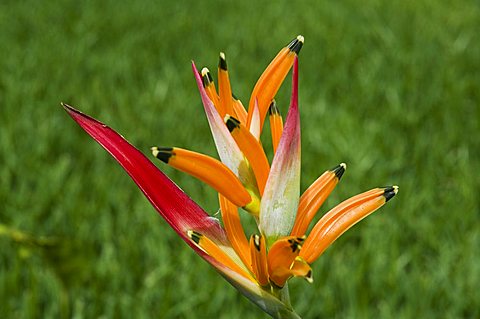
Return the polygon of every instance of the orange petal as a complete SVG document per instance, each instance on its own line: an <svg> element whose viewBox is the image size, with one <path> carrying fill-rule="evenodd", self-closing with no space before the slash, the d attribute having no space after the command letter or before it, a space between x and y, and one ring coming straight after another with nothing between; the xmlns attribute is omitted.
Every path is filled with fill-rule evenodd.
<svg viewBox="0 0 480 319"><path fill-rule="evenodd" d="M235 141L249 162L250 166L251 166L255 176L260 195L262 195L269 175L270 167L263 148L257 139L250 133L246 127L233 117L227 114L225 120L226 125Z"/></svg>
<svg viewBox="0 0 480 319"><path fill-rule="evenodd" d="M204 68L201 70L202 82L203 86L207 95L209 98L213 103L218 113L223 117L224 110L222 108L219 97L217 93L215 85L213 81L213 79L208 69L209 68Z"/></svg>
<svg viewBox="0 0 480 319"><path fill-rule="evenodd" d="M173 167L193 176L201 180L211 186L218 192L222 194L237 206L242 207L250 203L252 200L250 195L235 174L226 166L221 162L211 157L198 153L178 148L165 148L153 147L152 152L154 156Z"/></svg>
<svg viewBox="0 0 480 319"><path fill-rule="evenodd" d="M269 282L268 278L267 259L266 244L264 236L254 234L250 238L250 248L252 265L252 269L258 282L262 286L266 286Z"/></svg>
<svg viewBox="0 0 480 319"><path fill-rule="evenodd" d="M301 247L305 239L304 237L287 236L278 240L270 247L267 258L268 262L268 270L270 281L279 287L283 287L286 281L291 275L289 275L291 268L296 257L299 255Z"/></svg>
<svg viewBox="0 0 480 319"><path fill-rule="evenodd" d="M255 280L246 270L236 263L214 242L207 237L196 231L188 230L187 235L199 248L222 264L226 266L237 273L250 280L255 282Z"/></svg>
<svg viewBox="0 0 480 319"><path fill-rule="evenodd" d="M248 115L241 101L233 94L232 93L233 107L235 115L235 116L242 124L246 125Z"/></svg>
<svg viewBox="0 0 480 319"><path fill-rule="evenodd" d="M271 133L272 143L273 149L275 154L277 148L283 131L283 120L276 105L276 104L275 100L272 100L272 102L269 108L269 117Z"/></svg>
<svg viewBox="0 0 480 319"><path fill-rule="evenodd" d="M355 196L343 202L322 217L312 230L308 237L300 254L301 257L311 264L315 260L343 233L361 220L375 211L382 206L398 192L398 186L377 188Z"/></svg>
<svg viewBox="0 0 480 319"><path fill-rule="evenodd" d="M222 118L227 114L233 114L233 107L232 94L230 82L228 73L226 60L225 55L222 51L220 55L218 70L219 97L222 113L220 113Z"/></svg>
<svg viewBox="0 0 480 319"><path fill-rule="evenodd" d="M299 256L297 256L294 262L291 267L290 271L292 276L305 278L309 283L313 283L313 279L312 270L310 266L304 259Z"/></svg>
<svg viewBox="0 0 480 319"><path fill-rule="evenodd" d="M344 173L346 168L346 164L342 163L331 170L324 172L304 193L300 199L299 206L294 226L291 233L292 236L303 236L307 230L308 226L320 207L331 193Z"/></svg>
<svg viewBox="0 0 480 319"><path fill-rule="evenodd" d="M293 64L295 58L300 51L304 42L303 36L299 35L296 39L292 40L289 45L281 50L269 65L260 77L253 90L249 104L247 127L250 127L255 104L255 100L258 100L258 105L260 116L260 131L263 126L264 119L269 106Z"/></svg>
<svg viewBox="0 0 480 319"><path fill-rule="evenodd" d="M279 285L271 280L274 285L281 288L285 285L286 281L292 277L302 277L310 283L314 282L313 281L312 270L309 264L304 260L301 257L297 256L294 261L289 268L280 268L275 271L276 280L282 285Z"/></svg>
<svg viewBox="0 0 480 319"><path fill-rule="evenodd" d="M251 262L250 249L248 241L243 230L238 211L238 207L231 203L227 198L220 194L219 195L219 200L221 213L223 222L227 236L233 248L236 252L244 264L250 269L251 267Z"/></svg>

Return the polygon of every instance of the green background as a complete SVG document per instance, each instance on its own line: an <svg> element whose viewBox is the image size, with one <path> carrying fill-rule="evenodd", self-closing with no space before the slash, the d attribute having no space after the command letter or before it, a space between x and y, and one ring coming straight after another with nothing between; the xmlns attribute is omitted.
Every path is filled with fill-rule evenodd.
<svg viewBox="0 0 480 319"><path fill-rule="evenodd" d="M400 193L376 214L348 231L313 265L315 282L311 285L300 279L291 280L292 301L297 312L306 318L474 318L480 316L480 224L479 220L480 160L480 7L477 1L348 1L295 2L165 1L1 1L0 6L0 285L0 318L42 318L61 317L84 318L261 318L266 317L187 247L154 210L120 167L69 118L59 105L63 100L111 125L148 155L150 145L177 146L216 155L190 67L191 59L215 72L219 50L226 51L234 93L246 103L256 80L274 55L298 33L306 36L300 59L300 108L302 124L302 191L323 171L345 161L349 169L319 215L348 197L376 186L399 184ZM215 192L199 181L159 164L160 168L211 214L218 210ZM289 102L290 76L276 99L284 116ZM268 133L263 143L270 151Z"/></svg>

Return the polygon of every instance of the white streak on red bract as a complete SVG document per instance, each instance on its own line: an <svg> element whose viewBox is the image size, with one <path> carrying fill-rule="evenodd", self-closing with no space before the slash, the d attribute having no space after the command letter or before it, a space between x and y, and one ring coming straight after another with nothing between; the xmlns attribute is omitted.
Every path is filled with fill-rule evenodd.
<svg viewBox="0 0 480 319"><path fill-rule="evenodd" d="M227 128L223 120L218 113L213 103L207 95L203 86L201 77L193 61L192 62L192 67L207 117L208 122L212 133L219 157L224 164L243 182L241 174L239 173L239 169L244 158L242 153Z"/></svg>

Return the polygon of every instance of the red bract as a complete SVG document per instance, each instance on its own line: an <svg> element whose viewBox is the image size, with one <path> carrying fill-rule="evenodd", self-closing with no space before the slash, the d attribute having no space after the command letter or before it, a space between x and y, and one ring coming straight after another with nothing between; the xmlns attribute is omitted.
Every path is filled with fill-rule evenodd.
<svg viewBox="0 0 480 319"><path fill-rule="evenodd" d="M112 155L131 177L154 207L159 213L182 238L201 255L206 254L192 243L186 232L191 229L208 234L220 242L225 242L225 234L217 219L211 217L177 186L149 160L137 149L119 134L106 125L62 102L62 105L71 117L94 139Z"/></svg>

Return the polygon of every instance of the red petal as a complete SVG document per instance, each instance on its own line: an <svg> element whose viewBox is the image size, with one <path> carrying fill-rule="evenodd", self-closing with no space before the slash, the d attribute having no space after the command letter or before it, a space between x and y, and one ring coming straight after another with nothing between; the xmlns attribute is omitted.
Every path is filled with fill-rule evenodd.
<svg viewBox="0 0 480 319"><path fill-rule="evenodd" d="M104 124L66 104L61 104L72 118L94 139L112 155L131 177L154 207L170 225L190 246L211 263L210 259L190 241L186 233L189 230L196 230L214 240L225 243L225 233L216 219L211 217L191 199L136 148L116 132Z"/></svg>

